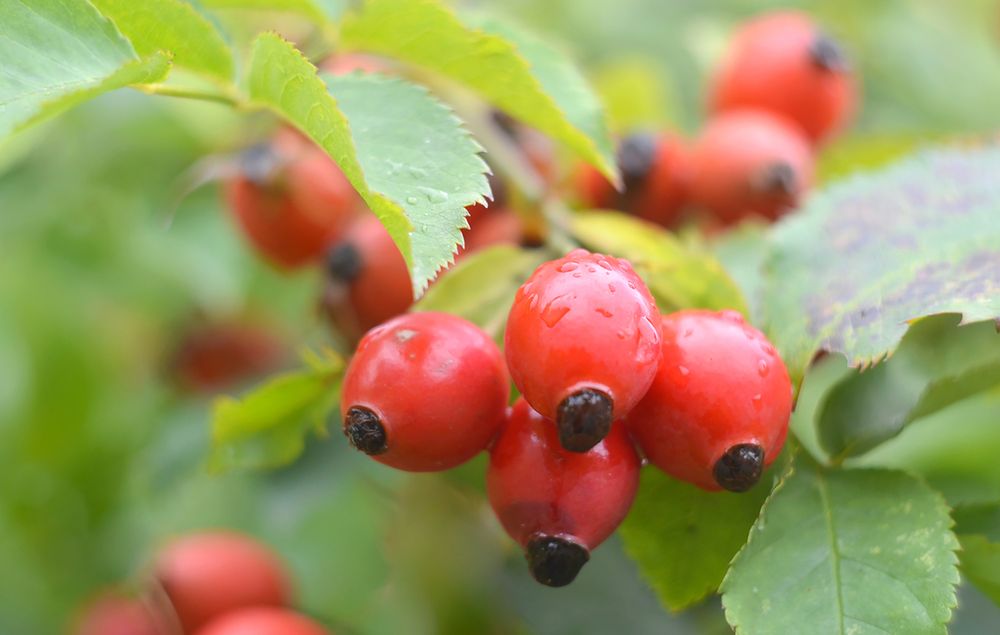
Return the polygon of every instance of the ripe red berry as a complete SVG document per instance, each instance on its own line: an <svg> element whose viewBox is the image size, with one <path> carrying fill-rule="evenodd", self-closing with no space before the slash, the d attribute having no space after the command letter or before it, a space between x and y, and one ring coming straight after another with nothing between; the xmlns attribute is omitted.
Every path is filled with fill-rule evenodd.
<svg viewBox="0 0 1000 635"><path fill-rule="evenodd" d="M502 423L510 391L509 380L501 352L487 334L467 320L449 314L428 312L401 315L371 330L361 341L344 377L341 405L345 434L354 446L386 465L409 471L430 471L447 469L463 463L487 447Z"/></svg>
<svg viewBox="0 0 1000 635"><path fill-rule="evenodd" d="M460 255L468 254L487 247L499 245L519 245L521 241L523 228L521 219L518 214L508 209L490 209L478 210L474 213L470 213L469 220L470 228L464 231L464 246Z"/></svg>
<svg viewBox="0 0 1000 635"><path fill-rule="evenodd" d="M764 468L775 460L784 444L792 405L792 389L787 370L775 349L763 334L747 324L737 312L728 311L687 310L663 316L663 358L655 379L646 396L626 418L626 424L648 460L670 475L708 490L746 491L757 482Z"/></svg>
<svg viewBox="0 0 1000 635"><path fill-rule="evenodd" d="M353 223L342 241L333 247L327 255L327 272L334 285L326 291L325 310L335 324L352 338L385 321L406 311L413 302L412 286L406 262L386 229L373 214L364 214Z"/></svg>
<svg viewBox="0 0 1000 635"><path fill-rule="evenodd" d="M822 141L840 128L853 111L856 99L855 81L844 54L836 41L822 31L807 15L796 12L778 12L765 15L749 22L738 32L714 80L710 99L712 112L749 108L765 109L784 116L798 124L813 142Z"/></svg>
<svg viewBox="0 0 1000 635"><path fill-rule="evenodd" d="M214 392L248 380L274 369L281 364L286 355L285 347L275 333L263 327L249 323L234 321L198 325L185 332L175 351L172 362L172 373L182 388L191 391Z"/></svg>
<svg viewBox="0 0 1000 635"><path fill-rule="evenodd" d="M509 412L507 422L492 448L487 476L488 495L495 513L508 534L525 549L531 571L536 580L549 586L563 586L570 583L589 558L589 553L611 535L627 514L638 487L640 460L622 425L616 422L607 436L592 449L584 453L569 452L560 446L554 424L533 410L521 397Z"/></svg>
<svg viewBox="0 0 1000 635"><path fill-rule="evenodd" d="M660 360L659 314L649 291L627 261L578 249L564 257L542 264L518 290L508 318L505 337L507 362L514 382L530 405L544 416L558 421L560 440L566 449L584 453L608 434L612 421L627 414L647 390Z"/></svg>
<svg viewBox="0 0 1000 635"><path fill-rule="evenodd" d="M356 72L365 74L381 72L387 72L390 68L383 59L363 54L351 53L330 56L324 60L320 66L321 71L337 76L345 75Z"/></svg>
<svg viewBox="0 0 1000 635"><path fill-rule="evenodd" d="M283 606L289 602L290 586L283 563L268 547L245 535L227 531L214 531L191 534L177 539L165 546L157 556L154 569L156 578L168 596L175 612L186 633L193 632L211 620L233 610L255 606Z"/></svg>
<svg viewBox="0 0 1000 635"><path fill-rule="evenodd" d="M323 151L294 131L282 131L272 142L250 148L241 157L241 173L226 183L225 194L227 205L247 237L263 257L281 268L294 269L321 259L330 243L340 235L360 207L359 198L339 168Z"/></svg>
<svg viewBox="0 0 1000 635"><path fill-rule="evenodd" d="M75 635L167 635L169 631L166 622L156 615L154 611L139 600L114 592L103 594L86 605L77 619L71 632Z"/></svg>
<svg viewBox="0 0 1000 635"><path fill-rule="evenodd" d="M257 607L236 611L220 617L198 631L195 635L330 635L327 630L312 620L290 610L275 608Z"/></svg>
<svg viewBox="0 0 1000 635"><path fill-rule="evenodd" d="M583 203L591 208L616 208L631 212L642 218L669 227L676 225L686 204L690 177L688 149L682 139L670 134L655 136L643 133L637 133L624 138L618 148L617 161L623 177L625 190L620 193L594 168L588 165L582 165L575 175L576 189Z"/></svg>
<svg viewBox="0 0 1000 635"><path fill-rule="evenodd" d="M754 214L772 220L797 206L811 182L813 173L813 158L811 149L803 136L784 120L762 111L733 111L710 121L694 144L691 155L692 177L690 194L692 203L702 208L723 224L731 224Z"/></svg>

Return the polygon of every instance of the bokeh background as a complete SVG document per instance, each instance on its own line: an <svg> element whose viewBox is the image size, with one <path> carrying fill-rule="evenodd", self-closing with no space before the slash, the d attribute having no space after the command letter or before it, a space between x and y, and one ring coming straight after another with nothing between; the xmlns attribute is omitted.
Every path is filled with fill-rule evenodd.
<svg viewBox="0 0 1000 635"><path fill-rule="evenodd" d="M236 320L266 325L292 349L330 338L315 309L319 274L280 275L255 259L223 212L215 186L204 186L181 198L193 167L206 156L236 151L263 135L269 121L219 107L118 91L0 145L0 563L0 633L16 635L59 633L77 606L101 587L140 575L152 550L169 535L193 528L225 526L247 530L274 545L291 562L301 606L342 633L510 633L567 635L575 633L729 633L715 599L678 617L662 609L614 538L598 550L578 581L566 589L546 589L530 580L519 553L493 520L480 495L482 460L448 475L407 476L387 470L351 451L339 433L311 442L303 458L291 467L264 474L211 475L205 468L211 398L180 389L170 369L178 342L196 323ZM465 6L499 12L567 46L606 96L618 125L696 130L701 120L703 85L734 24L762 10L794 6L811 12L845 43L864 80L864 103L849 134L823 157L821 173L829 180L916 147L952 138L983 135L1000 129L1000 4L994 0L836 0L792 3L745 0L483 0ZM1000 611L970 588L963 588L953 633L991 633L1000 622ZM301 26L286 17L259 12L257 23L295 32Z"/></svg>

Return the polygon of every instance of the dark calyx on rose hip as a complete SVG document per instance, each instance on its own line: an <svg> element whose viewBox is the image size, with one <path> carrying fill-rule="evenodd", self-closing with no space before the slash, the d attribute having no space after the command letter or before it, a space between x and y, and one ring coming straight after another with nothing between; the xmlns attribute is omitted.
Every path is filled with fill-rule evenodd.
<svg viewBox="0 0 1000 635"><path fill-rule="evenodd" d="M849 70L849 65L847 58L838 42L831 37L824 33L819 33L809 48L809 56L813 63L819 68L826 71L835 72L845 72Z"/></svg>
<svg viewBox="0 0 1000 635"><path fill-rule="evenodd" d="M791 197L799 195L799 187L798 178L794 167L788 163L779 161L768 165L757 172L752 181L752 185L756 191L763 193L774 194Z"/></svg>
<svg viewBox="0 0 1000 635"><path fill-rule="evenodd" d="M650 173L656 158L657 146L657 140L653 135L646 133L636 133L626 137L622 140L617 153L617 162L620 169L626 190L639 188Z"/></svg>
<svg viewBox="0 0 1000 635"><path fill-rule="evenodd" d="M543 535L532 539L526 547L526 556L532 576L540 583L552 587L561 587L570 584L576 577L582 568L589 560L589 551L584 547L569 540L557 537Z"/></svg>
<svg viewBox="0 0 1000 635"><path fill-rule="evenodd" d="M567 450L580 453L588 451L603 440L610 430L613 419L613 402L609 396L600 391L592 389L582 389L568 396L559 404L557 416L560 444Z"/></svg>
<svg viewBox="0 0 1000 635"><path fill-rule="evenodd" d="M242 176L255 185L262 187L274 185L278 177L279 170L285 162L270 142L262 142L249 147L240 153L238 159L238 165Z"/></svg>
<svg viewBox="0 0 1000 635"><path fill-rule="evenodd" d="M355 448L369 455L378 455L387 451L387 436L384 428L377 415L366 408L356 406L349 409L345 417L344 434Z"/></svg>
<svg viewBox="0 0 1000 635"><path fill-rule="evenodd" d="M346 283L356 280L361 273L363 265L360 250L352 242L343 242L331 248L328 253L326 262L328 274L334 279Z"/></svg>
<svg viewBox="0 0 1000 635"><path fill-rule="evenodd" d="M739 444L729 448L715 464L713 474L718 485L727 490L734 492L743 492L752 488L759 480L762 474L764 462L764 451L758 444Z"/></svg>

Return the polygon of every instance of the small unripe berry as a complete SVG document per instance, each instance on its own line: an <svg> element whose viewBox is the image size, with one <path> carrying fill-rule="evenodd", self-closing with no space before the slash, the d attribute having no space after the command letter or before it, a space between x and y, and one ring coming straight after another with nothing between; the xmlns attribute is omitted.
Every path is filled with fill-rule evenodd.
<svg viewBox="0 0 1000 635"><path fill-rule="evenodd" d="M758 216L773 220L796 207L811 184L813 172L812 150L803 136L786 121L763 111L733 111L711 120L694 143L691 156L692 176L690 195L692 204L710 213L713 218L723 224L731 224L751 216Z"/></svg>
<svg viewBox="0 0 1000 635"><path fill-rule="evenodd" d="M448 469L467 461L487 447L502 423L510 392L509 379L499 348L488 335L472 323L453 315L430 312L405 314L372 329L361 341L344 377L341 410L345 433L352 444L381 463L407 471L432 471Z"/></svg>
<svg viewBox="0 0 1000 635"><path fill-rule="evenodd" d="M154 573L158 582L164 589L185 632L193 632L215 618L234 610L256 606L282 606L288 603L290 596L290 585L283 563L269 548L246 535L227 531L213 531L187 535L170 542L159 553L154 564Z"/></svg>
<svg viewBox="0 0 1000 635"><path fill-rule="evenodd" d="M660 358L659 313L647 288L627 261L578 249L562 258L542 264L518 290L508 318L505 336L507 362L514 382L530 405L544 416L557 421L563 446L569 450L583 452L597 444L610 429L612 420L624 416L639 401L651 382Z"/></svg>
<svg viewBox="0 0 1000 635"><path fill-rule="evenodd" d="M738 32L714 80L710 102L712 112L751 108L764 109L783 116L798 124L812 142L821 142L841 128L854 109L857 98L855 80L849 64L840 46L805 14L790 11L766 14L747 23Z"/></svg>
<svg viewBox="0 0 1000 635"><path fill-rule="evenodd" d="M699 310L687 310L663 316L663 360L648 393L626 418L628 428L648 460L668 474L708 490L746 491L758 481L763 470L777 458L785 441L792 404L792 388L786 367L774 348L763 334L746 323L738 313L732 311L714 312Z"/></svg>
<svg viewBox="0 0 1000 635"><path fill-rule="evenodd" d="M492 449L487 477L488 496L495 513L508 534L524 548L532 574L540 583L550 586L563 586L571 582L589 558L589 553L611 535L628 513L638 485L640 461L622 425L616 422L607 436L592 449L584 453L569 452L560 446L554 423L538 414L521 397L511 409L506 423Z"/></svg>
<svg viewBox="0 0 1000 635"><path fill-rule="evenodd" d="M287 609L256 607L233 612L220 617L198 631L195 635L331 635L327 630L312 620Z"/></svg>

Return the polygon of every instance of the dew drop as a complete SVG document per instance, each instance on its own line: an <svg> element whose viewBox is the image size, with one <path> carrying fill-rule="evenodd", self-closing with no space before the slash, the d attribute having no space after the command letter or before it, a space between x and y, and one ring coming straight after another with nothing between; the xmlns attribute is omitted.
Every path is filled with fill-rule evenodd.
<svg viewBox="0 0 1000 635"><path fill-rule="evenodd" d="M723 318L733 322L740 323L744 323L744 319L741 313L737 311L733 310L723 310L720 314Z"/></svg>
<svg viewBox="0 0 1000 635"><path fill-rule="evenodd" d="M616 334L618 338L623 340L627 338L627 333L623 330L618 330Z"/></svg>
<svg viewBox="0 0 1000 635"><path fill-rule="evenodd" d="M564 273L575 271L578 267L577 263L569 261L562 264L558 267L558 271Z"/></svg>
<svg viewBox="0 0 1000 635"><path fill-rule="evenodd" d="M587 271L590 273L596 273L597 270L596 267L592 266L593 265L588 265L587 267Z"/></svg>
<svg viewBox="0 0 1000 635"><path fill-rule="evenodd" d="M616 292L616 287L613 283L609 283L608 286L609 292L613 294Z"/></svg>
<svg viewBox="0 0 1000 635"><path fill-rule="evenodd" d="M636 284L632 281L631 280L627 282L627 286L631 289L636 289Z"/></svg>
<svg viewBox="0 0 1000 635"><path fill-rule="evenodd" d="M683 333L683 337L688 338L694 335L694 330L691 328L686 328Z"/></svg>
<svg viewBox="0 0 1000 635"><path fill-rule="evenodd" d="M549 301L541 311L541 318L546 325L551 328L555 326L570 310L570 306L561 300L566 296L560 295Z"/></svg>
<svg viewBox="0 0 1000 635"><path fill-rule="evenodd" d="M686 366L680 365L677 367L679 372L682 376L688 376L690 372L690 371Z"/></svg>
<svg viewBox="0 0 1000 635"><path fill-rule="evenodd" d="M583 274L582 273L582 272L577 271L572 274L572 277L577 278L581 278Z"/></svg>
<svg viewBox="0 0 1000 635"><path fill-rule="evenodd" d="M535 310L538 304L538 295L536 294L531 294L531 296L529 302L529 310Z"/></svg>
<svg viewBox="0 0 1000 635"><path fill-rule="evenodd" d="M406 198L407 203L413 205L417 203L418 203L419 199L418 197L414 196L411 195Z"/></svg>
<svg viewBox="0 0 1000 635"><path fill-rule="evenodd" d="M762 396L759 392L752 397L752 401L753 405L756 410L761 410L763 406L762 400Z"/></svg>
<svg viewBox="0 0 1000 635"><path fill-rule="evenodd" d="M613 269L611 264L605 259L601 259L597 261L599 266L606 270L610 271Z"/></svg>
<svg viewBox="0 0 1000 635"><path fill-rule="evenodd" d="M607 318L609 318L613 317L613 313L610 311L606 309L602 308L596 308L595 311L601 315Z"/></svg>
<svg viewBox="0 0 1000 635"><path fill-rule="evenodd" d="M657 359L659 352L660 337L658 330L647 317L643 316L639 321L637 332L638 338L637 344L636 361L642 364L649 363Z"/></svg>
<svg viewBox="0 0 1000 635"><path fill-rule="evenodd" d="M763 352L768 355L773 356L777 353L774 347L770 342L766 341L761 341L759 345L762 351Z"/></svg>
<svg viewBox="0 0 1000 635"><path fill-rule="evenodd" d="M758 363L758 372L761 377L767 377L769 370L769 366L766 360L762 359Z"/></svg>

